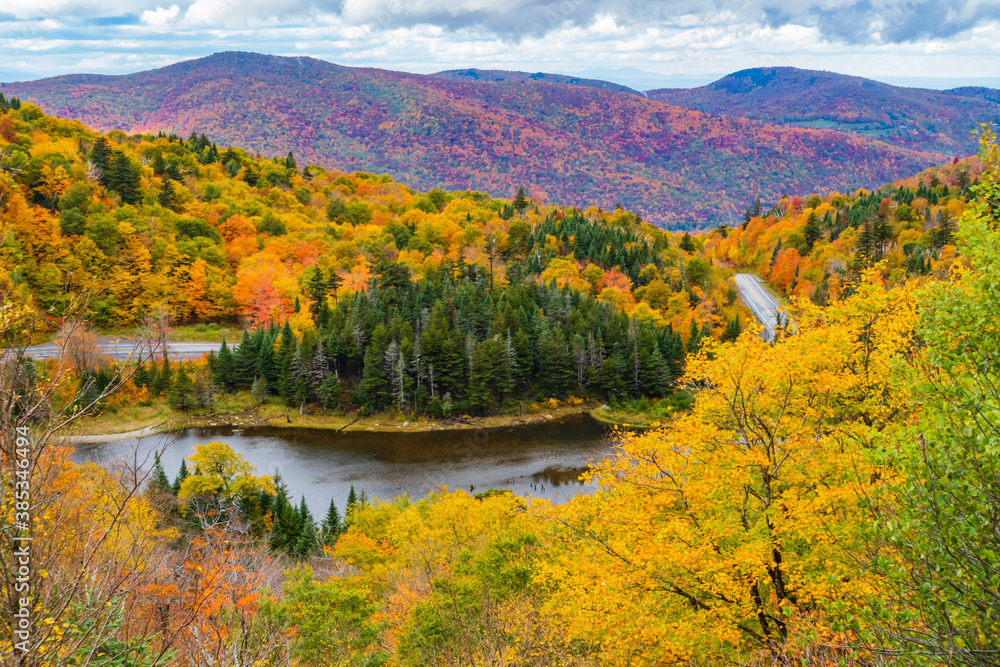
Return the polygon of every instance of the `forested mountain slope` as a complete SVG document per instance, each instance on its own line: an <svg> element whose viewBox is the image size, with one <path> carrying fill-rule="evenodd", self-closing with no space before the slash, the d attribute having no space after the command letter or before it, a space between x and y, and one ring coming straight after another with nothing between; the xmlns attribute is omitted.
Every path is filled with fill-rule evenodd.
<svg viewBox="0 0 1000 667"><path fill-rule="evenodd" d="M751 118L762 122L793 126L835 129L873 138L893 145L961 157L975 154L977 147L976 124L1000 121L1000 90L978 87L966 87L943 91L895 86L859 77L788 67L751 68L736 72L705 86L688 89L661 89L646 91L650 98L682 107L725 116Z"/></svg>
<svg viewBox="0 0 1000 667"><path fill-rule="evenodd" d="M670 394L686 357L704 337L733 336L747 320L729 280L733 271L705 260L695 239L659 230L630 212L538 206L521 193L513 200L497 200L479 192L414 191L386 176L300 167L292 154L279 159L257 158L238 148L221 148L202 136L100 135L75 122L46 116L34 104L0 100L0 216L6 236L0 251L0 282L55 331L69 318L81 315L93 326L108 329L151 326L159 317L178 324L232 322L249 331L235 352L240 364L219 369L217 384L225 390L250 389L256 379L291 404L362 405L372 408L433 403L486 412L525 390L542 397L591 392L601 396ZM156 394L167 393L171 382L156 378L143 381ZM82 297L86 311L74 310Z"/></svg>
<svg viewBox="0 0 1000 667"><path fill-rule="evenodd" d="M475 81L343 67L308 58L287 58L241 53L222 53L156 70L124 76L75 75L0 86L1 91L33 101L52 114L79 119L101 131L206 133L215 140L274 157L292 152L310 162L345 171L385 172L397 180L421 189L478 190L509 198L520 185L546 202L613 209L618 203L658 224L696 230L731 218L756 197L773 201L786 192L873 187L945 160L942 154L892 146L840 132L768 125L746 119L711 116L612 90L532 80Z"/></svg>

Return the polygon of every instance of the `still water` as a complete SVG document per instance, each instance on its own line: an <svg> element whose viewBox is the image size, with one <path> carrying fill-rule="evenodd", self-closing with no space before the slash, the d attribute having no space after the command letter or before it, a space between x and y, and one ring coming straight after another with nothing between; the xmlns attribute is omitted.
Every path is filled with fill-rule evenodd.
<svg viewBox="0 0 1000 667"><path fill-rule="evenodd" d="M613 447L608 427L585 414L528 425L482 429L451 429L428 432L384 432L350 431L339 433L320 429L256 427L235 431L230 427L189 429L170 434L112 443L77 445L73 460L79 463L92 462L110 467L117 461L152 461L157 450L169 478L173 480L183 459L193 454L195 444L224 441L263 474L280 474L294 500L303 495L314 516L323 517L332 497L342 512L351 486L373 498L390 499L404 494L416 501L441 486L478 493L491 489L508 489L521 496L541 497L560 502L576 494L593 492L594 487L577 479L591 461L610 455Z"/></svg>

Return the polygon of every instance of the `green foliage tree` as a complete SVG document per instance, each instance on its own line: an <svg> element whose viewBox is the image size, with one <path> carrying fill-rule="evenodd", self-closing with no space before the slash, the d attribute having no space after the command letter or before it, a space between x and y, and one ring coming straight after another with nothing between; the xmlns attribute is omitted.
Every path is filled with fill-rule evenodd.
<svg viewBox="0 0 1000 667"><path fill-rule="evenodd" d="M1000 635L1000 534L996 529L1000 508L1000 382L1000 333L994 325L1000 306L1000 154L991 133L986 135L980 160L986 167L982 183L975 188L979 199L964 215L958 238L969 268L958 281L933 283L921 294L921 315L916 334L928 353L914 369L913 385L921 405L918 422L881 448L880 462L895 473L888 497L874 499L873 507L878 518L873 569L883 577L882 598L875 603L872 621L882 640L903 651L903 661L914 664L996 665L1000 659L996 638Z"/></svg>

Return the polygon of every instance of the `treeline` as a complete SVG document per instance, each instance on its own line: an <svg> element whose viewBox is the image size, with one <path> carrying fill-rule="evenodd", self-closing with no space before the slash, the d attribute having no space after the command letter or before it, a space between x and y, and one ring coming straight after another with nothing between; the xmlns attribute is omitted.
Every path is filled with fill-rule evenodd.
<svg viewBox="0 0 1000 667"><path fill-rule="evenodd" d="M152 313L168 314L172 325L220 323L259 326L292 318L296 336L313 323L296 322L294 304L318 303L310 273L317 267L328 283L329 307L371 288L378 264L396 264L419 283L447 270L457 285L464 270L477 279L487 279L495 287L536 279L585 292L625 314L672 327L686 338L692 328L720 337L742 311L731 288L729 265L704 258L701 238L657 229L632 212L549 206L519 190L512 200L499 200L479 192L416 191L383 175L341 172L299 163L293 154L268 159L234 147L222 148L205 136L98 134L75 122L47 116L36 106L28 103L0 114L0 209L12 232L0 246L0 283L18 284L17 296L47 320L49 331L58 330L68 305L86 294L88 322L106 331L148 325Z"/></svg>
<svg viewBox="0 0 1000 667"><path fill-rule="evenodd" d="M693 323L686 342L671 326L630 317L594 297L571 288L525 281L489 288L489 279L474 267L446 264L420 281L412 281L402 266L388 262L378 265L372 289L343 296L330 308L326 294L333 286L320 269L313 269L308 279L316 298L310 306L316 326L296 335L289 323L247 330L236 347L223 342L218 354L210 356L207 364L172 370L169 361L140 368L135 381L168 398L173 407L184 410L210 406L213 391L249 390L260 403L275 397L292 407L361 408L365 413L388 408L423 411L442 418L454 413L483 413L512 408L515 400L584 395L611 400L628 397L663 397L672 394L674 382L682 373L686 353L696 350L707 332Z"/></svg>

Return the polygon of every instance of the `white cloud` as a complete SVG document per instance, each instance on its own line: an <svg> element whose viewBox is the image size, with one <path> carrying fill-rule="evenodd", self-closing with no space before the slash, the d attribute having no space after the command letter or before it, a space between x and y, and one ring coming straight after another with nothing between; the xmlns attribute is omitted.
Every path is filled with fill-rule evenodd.
<svg viewBox="0 0 1000 667"><path fill-rule="evenodd" d="M180 8L175 4L167 8L159 6L152 10L147 10L142 13L140 19L143 24L153 27L164 27L173 23L180 13Z"/></svg>
<svg viewBox="0 0 1000 667"><path fill-rule="evenodd" d="M423 72L472 67L572 73L594 68L635 68L672 78L713 77L751 66L789 65L884 78L913 72L936 77L976 77L1000 72L1000 24L986 20L960 34L895 43L851 43L827 40L817 22L784 19L765 24L750 16L754 8L735 10L720 0L708 11L687 0L612 7L612 0L553 0L547 7L578 8L591 10L586 21L567 11L568 20L550 28L539 0L346 0L341 11L322 10L317 3L332 4L335 0L185 0L164 7L164 0L67 0L56 20L0 21L0 46L19 54L20 68L45 75L79 71L130 72L226 50L243 50L285 55L308 55L343 64ZM451 20L463 13L501 11L511 15L521 12L530 25L544 24L544 33L527 31L515 38L475 21ZM132 22L89 24L95 5L109 17L131 12ZM26 12L33 5L41 18L48 0L6 0ZM825 7L854 5L853 0L819 0ZM809 9L805 0L798 6L785 2L788 13ZM980 7L996 7L998 0L978 0ZM440 10L441 20L416 20ZM634 11L646 11L648 20L637 21ZM762 14L762 0L749 0ZM980 10L964 8L966 15ZM677 10L669 16L664 7Z"/></svg>

